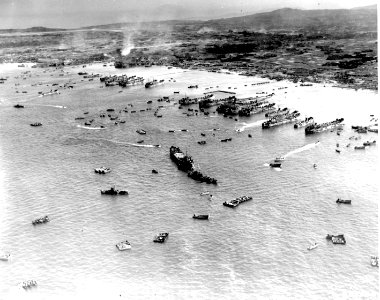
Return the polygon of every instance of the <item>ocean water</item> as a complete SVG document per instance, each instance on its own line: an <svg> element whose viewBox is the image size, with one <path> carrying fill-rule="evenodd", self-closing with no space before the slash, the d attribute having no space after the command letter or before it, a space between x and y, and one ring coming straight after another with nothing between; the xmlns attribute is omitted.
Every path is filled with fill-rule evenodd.
<svg viewBox="0 0 380 300"><path fill-rule="evenodd" d="M12 65L2 65L0 76L9 78L0 88L0 254L11 253L9 262L0 261L0 299L56 299L63 298L154 299L379 299L378 270L370 265L370 255L378 255L378 167L379 159L378 146L371 146L362 151L354 150L353 146L378 138L376 133L356 134L350 125L368 125L372 115L379 111L378 94L372 91L343 89L322 84L304 87L288 82L273 82L255 85L269 80L236 75L160 67L120 70L95 64L84 67L67 67L62 70L22 68ZM186 96L200 96L215 89L235 92L238 98L276 93L270 100L281 106L299 110L302 116L313 116L318 123L344 117L345 125L339 136L335 130L305 137L304 129L295 129L289 124L266 130L261 129L264 113L236 120L217 115L213 107L209 116L199 115L187 116L187 107L178 110L177 99ZM147 90L141 85L127 88L105 87L96 79L90 81L76 74L81 71L92 73L137 75L149 79L165 79L165 84ZM169 158L169 149L173 144L190 154L203 173L217 179L218 186L198 183L176 168ZM243 195L251 195L254 199L234 209L224 207L221 203ZM130 191L128 196L113 197L101 195L99 190L113 186ZM115 124L107 118L99 118L99 114L112 107L125 123ZM347 245L334 245L324 238L328 234L345 234ZM130 251L119 252L114 244L126 239L133 245ZM281 169L270 168L269 163L278 155L286 158ZM165 244L152 243L154 236L160 232L170 232ZM19 283L32 279L38 282L37 287L25 291ZM30 221L49 214L50 223L33 226ZM111 167L111 173L104 175L94 174L93 169L101 166ZM60 90L60 95L38 97L38 91L46 92L56 88ZM209 221L193 220L192 214L210 214ZM338 197L352 200L352 205L339 205L334 202ZM159 105L163 118L156 118L153 114ZM310 252L306 248L314 241L320 245ZM85 128L84 121L94 119L92 128ZM162 96L170 96L171 102L157 102ZM64 83L73 84L73 89L59 88ZM209 190L213 199L199 194ZM33 122L42 122L42 127L30 127ZM145 136L135 132L141 128L148 132ZM24 104L24 109L13 108L16 103ZM230 138L231 142L221 144L220 139ZM199 140L207 140L207 145L198 145ZM196 85L199 89L188 89L189 85ZM342 153L335 152L338 143ZM118 112L126 107L129 112Z"/></svg>

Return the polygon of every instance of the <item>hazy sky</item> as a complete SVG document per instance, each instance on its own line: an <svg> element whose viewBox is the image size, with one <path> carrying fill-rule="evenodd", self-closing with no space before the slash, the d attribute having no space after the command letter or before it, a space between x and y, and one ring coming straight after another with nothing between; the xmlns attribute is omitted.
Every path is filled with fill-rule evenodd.
<svg viewBox="0 0 380 300"><path fill-rule="evenodd" d="M181 0L74 0L0 0L0 28L26 28L34 26L42 26L58 28L74 28L84 26L125 22L173 19L208 19L241 15L267 11L287 7L305 9L327 9L350 8L375 4L377 0L260 0Z"/></svg>

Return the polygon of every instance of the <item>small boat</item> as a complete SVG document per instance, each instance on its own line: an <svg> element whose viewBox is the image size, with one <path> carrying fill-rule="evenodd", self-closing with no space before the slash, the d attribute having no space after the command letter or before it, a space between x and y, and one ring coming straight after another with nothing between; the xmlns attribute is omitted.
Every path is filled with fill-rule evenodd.
<svg viewBox="0 0 380 300"><path fill-rule="evenodd" d="M37 282L34 280L27 280L29 281L25 281L22 283L22 287L25 289L30 288L36 286L37 286Z"/></svg>
<svg viewBox="0 0 380 300"><path fill-rule="evenodd" d="M242 196L227 202L228 201L223 202L223 205L229 207L234 208L238 206L240 204L247 201L252 200L252 197L250 196Z"/></svg>
<svg viewBox="0 0 380 300"><path fill-rule="evenodd" d="M338 198L336 201L336 203L343 204L351 204L351 200L345 200Z"/></svg>
<svg viewBox="0 0 380 300"><path fill-rule="evenodd" d="M379 267L378 262L378 257L376 256L371 256L371 265L377 267Z"/></svg>
<svg viewBox="0 0 380 300"><path fill-rule="evenodd" d="M208 191L200 193L201 196L205 195L209 195L210 193L211 192Z"/></svg>
<svg viewBox="0 0 380 300"><path fill-rule="evenodd" d="M111 172L111 169L109 168L103 167L99 167L101 168L96 168L95 167L94 172L100 174L105 174Z"/></svg>
<svg viewBox="0 0 380 300"><path fill-rule="evenodd" d="M154 169L152 171L153 174L158 174L158 171Z"/></svg>
<svg viewBox="0 0 380 300"><path fill-rule="evenodd" d="M43 125L41 124L43 123L38 122L30 124L30 126L36 127L41 126Z"/></svg>
<svg viewBox="0 0 380 300"><path fill-rule="evenodd" d="M280 162L285 160L285 157L276 157L274 161L276 162Z"/></svg>
<svg viewBox="0 0 380 300"><path fill-rule="evenodd" d="M201 133L201 136L206 136L206 134L205 133Z"/></svg>
<svg viewBox="0 0 380 300"><path fill-rule="evenodd" d="M115 187L112 187L108 190L101 190L101 194L110 195L128 195L128 191L120 190L115 189Z"/></svg>
<svg viewBox="0 0 380 300"><path fill-rule="evenodd" d="M176 131L174 130L169 130L169 132L174 133Z"/></svg>
<svg viewBox="0 0 380 300"><path fill-rule="evenodd" d="M326 238L327 240L331 240L333 244L338 244L345 245L346 243L346 242L345 238L343 234L335 235L333 235L327 234Z"/></svg>
<svg viewBox="0 0 380 300"><path fill-rule="evenodd" d="M130 250L131 248L131 247L130 243L126 240L127 241L123 241L116 244L116 248L117 247L119 251Z"/></svg>
<svg viewBox="0 0 380 300"><path fill-rule="evenodd" d="M24 106L19 104L17 104L13 106L15 107L13 108L24 108Z"/></svg>
<svg viewBox="0 0 380 300"><path fill-rule="evenodd" d="M158 233L160 234L156 235L153 241L153 242L160 243L164 243L168 237L169 233Z"/></svg>
<svg viewBox="0 0 380 300"><path fill-rule="evenodd" d="M339 153L341 152L339 149L335 149L336 152Z"/></svg>
<svg viewBox="0 0 380 300"><path fill-rule="evenodd" d="M8 253L6 254L0 255L0 260L3 261L8 261L11 255Z"/></svg>
<svg viewBox="0 0 380 300"><path fill-rule="evenodd" d="M48 216L46 216L36 219L33 221L32 222L33 225L41 224L49 222L50 220Z"/></svg>
<svg viewBox="0 0 380 300"><path fill-rule="evenodd" d="M364 150L365 148L365 146L355 146L354 149L357 150Z"/></svg>
<svg viewBox="0 0 380 300"><path fill-rule="evenodd" d="M140 144L144 142L144 140L141 140L137 141L138 144Z"/></svg>
<svg viewBox="0 0 380 300"><path fill-rule="evenodd" d="M193 219L208 220L209 215L195 215L194 213L193 218Z"/></svg>
<svg viewBox="0 0 380 300"><path fill-rule="evenodd" d="M270 167L275 168L281 168L281 163L277 162L273 162L275 163L270 163Z"/></svg>
<svg viewBox="0 0 380 300"><path fill-rule="evenodd" d="M142 129L139 129L135 131L138 133L144 135L146 134L146 131Z"/></svg>
<svg viewBox="0 0 380 300"><path fill-rule="evenodd" d="M247 135L249 136L247 137L252 138L252 135L250 134Z"/></svg>
<svg viewBox="0 0 380 300"><path fill-rule="evenodd" d="M315 243L311 245L307 248L307 250L311 250L316 248L317 246L318 248L318 244L316 243Z"/></svg>
<svg viewBox="0 0 380 300"><path fill-rule="evenodd" d="M317 164L314 163L313 166L316 170L317 167Z"/></svg>
<svg viewBox="0 0 380 300"><path fill-rule="evenodd" d="M205 145L206 143L206 141L198 141L197 143L201 145Z"/></svg>

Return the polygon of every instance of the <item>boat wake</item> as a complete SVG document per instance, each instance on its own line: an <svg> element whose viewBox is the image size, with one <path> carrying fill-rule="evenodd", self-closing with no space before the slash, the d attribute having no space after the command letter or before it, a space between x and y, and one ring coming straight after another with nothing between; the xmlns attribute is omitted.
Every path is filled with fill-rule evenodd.
<svg viewBox="0 0 380 300"><path fill-rule="evenodd" d="M90 127L81 125L77 125L78 128L86 129L91 130L101 130L106 128L98 127Z"/></svg>
<svg viewBox="0 0 380 300"><path fill-rule="evenodd" d="M291 155L299 153L316 147L320 142L319 141L314 143L308 144L297 149L291 151L283 156L285 158L291 156Z"/></svg>
<svg viewBox="0 0 380 300"><path fill-rule="evenodd" d="M140 144L126 143L127 144L131 146L138 147L153 148L161 148L161 146L159 145L144 145Z"/></svg>
<svg viewBox="0 0 380 300"><path fill-rule="evenodd" d="M243 126L237 129L236 131L241 132L248 128L251 128L261 126L262 123L266 121L266 119L262 119L264 120L260 120L250 123L243 123Z"/></svg>
<svg viewBox="0 0 380 300"><path fill-rule="evenodd" d="M100 138L95 140L99 140L109 142L118 145L122 146L126 146L128 147L130 146L135 147L152 148L161 148L161 145L140 144L125 142L116 141L112 140L104 139L103 139Z"/></svg>
<svg viewBox="0 0 380 300"><path fill-rule="evenodd" d="M57 108L64 109L68 108L66 106L58 105L37 105L39 106L52 107Z"/></svg>

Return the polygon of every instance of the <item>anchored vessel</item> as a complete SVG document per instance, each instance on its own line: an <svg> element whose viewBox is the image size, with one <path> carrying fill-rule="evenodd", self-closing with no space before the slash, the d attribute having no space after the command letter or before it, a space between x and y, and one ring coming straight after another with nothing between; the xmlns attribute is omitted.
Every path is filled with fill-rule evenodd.
<svg viewBox="0 0 380 300"><path fill-rule="evenodd" d="M109 168L103 167L99 167L101 168L96 168L95 167L94 172L100 174L105 174L111 172L111 169Z"/></svg>
<svg viewBox="0 0 380 300"><path fill-rule="evenodd" d="M309 125L305 128L305 134L312 134L322 132L331 129L344 124L340 124L344 121L344 118L337 118L336 120L329 122L318 124L317 123Z"/></svg>
<svg viewBox="0 0 380 300"><path fill-rule="evenodd" d="M44 217L39 218L33 221L32 222L33 225L41 224L49 222L50 220L48 216L44 216Z"/></svg>
<svg viewBox="0 0 380 300"><path fill-rule="evenodd" d="M339 203L346 204L351 204L351 200L345 200L338 198L336 201L336 203L338 203L341 204Z"/></svg>
<svg viewBox="0 0 380 300"><path fill-rule="evenodd" d="M130 243L126 240L127 241L123 241L116 244L116 248L117 247L119 251L122 251L131 249L131 247Z"/></svg>
<svg viewBox="0 0 380 300"><path fill-rule="evenodd" d="M25 289L30 288L36 286L37 286L37 282L34 280L26 280L28 281L24 281L22 284L22 287Z"/></svg>
<svg viewBox="0 0 380 300"><path fill-rule="evenodd" d="M376 256L371 256L371 265L377 267L379 267L378 262L378 257Z"/></svg>
<svg viewBox="0 0 380 300"><path fill-rule="evenodd" d="M177 165L178 169L183 170L181 171L187 172L188 176L195 180L202 182L205 182L209 184L217 184L217 180L208 176L203 175L201 172L195 169L193 159L189 156L184 154L178 147L172 146L171 145L170 152L170 157L173 162Z"/></svg>
<svg viewBox="0 0 380 300"><path fill-rule="evenodd" d="M11 255L8 253L6 254L0 255L0 260L3 261L8 261Z"/></svg>
<svg viewBox="0 0 380 300"><path fill-rule="evenodd" d="M158 233L160 234L156 235L153 241L153 242L160 243L164 243L168 237L169 233Z"/></svg>
<svg viewBox="0 0 380 300"><path fill-rule="evenodd" d="M343 234L335 235L333 235L327 234L326 238L327 240L331 240L333 244L342 244L342 245L346 244L346 242L345 238Z"/></svg>
<svg viewBox="0 0 380 300"><path fill-rule="evenodd" d="M128 195L128 191L120 190L115 189L115 187L112 187L108 190L101 190L101 194L110 195Z"/></svg>
<svg viewBox="0 0 380 300"><path fill-rule="evenodd" d="M226 200L223 204L223 205L229 207L234 208L240 204L247 201L252 200L252 197L248 196L242 196L228 202Z"/></svg>
<svg viewBox="0 0 380 300"><path fill-rule="evenodd" d="M194 219L207 220L209 216L210 215L195 215L194 213L193 217Z"/></svg>

